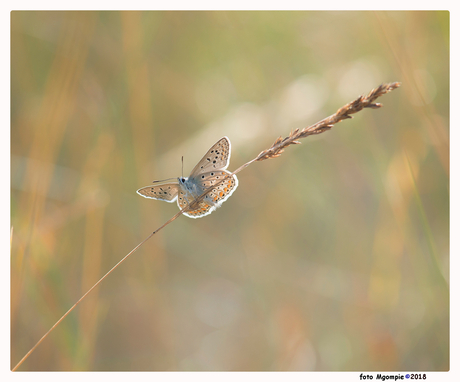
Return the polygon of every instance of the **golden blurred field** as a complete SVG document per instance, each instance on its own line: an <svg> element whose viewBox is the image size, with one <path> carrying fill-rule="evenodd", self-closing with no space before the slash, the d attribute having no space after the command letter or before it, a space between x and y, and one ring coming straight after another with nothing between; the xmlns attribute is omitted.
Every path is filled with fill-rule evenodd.
<svg viewBox="0 0 460 382"><path fill-rule="evenodd" d="M305 127L335 112L338 108L384 82L402 81L402 87L380 98L383 108L363 111L324 134L303 140L302 145L288 148L281 157L254 164L238 174L239 188L214 214L197 220L181 216L138 250L66 318L21 366L19 370L164 371L174 370L349 371L449 371L449 12L11 12L11 364L12 368L69 307L133 247L178 211L177 205L142 198L134 192L154 180L180 176L183 155L185 177L214 141L225 135L232 141L232 171L296 127Z"/></svg>

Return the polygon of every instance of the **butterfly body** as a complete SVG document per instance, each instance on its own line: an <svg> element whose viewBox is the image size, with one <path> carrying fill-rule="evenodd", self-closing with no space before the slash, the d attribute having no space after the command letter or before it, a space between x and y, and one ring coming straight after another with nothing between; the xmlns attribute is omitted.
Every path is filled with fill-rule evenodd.
<svg viewBox="0 0 460 382"><path fill-rule="evenodd" d="M176 182L165 183L143 187L136 192L144 197L158 200L162 200L170 203L176 201L180 209L190 208L183 214L194 219L208 215L223 204L222 203L228 199L238 186L238 181L237 177L226 170L229 164L231 148L229 138L223 137L211 147L205 155L198 163L192 171L189 177L179 177ZM205 191L209 191L201 200L197 200Z"/></svg>

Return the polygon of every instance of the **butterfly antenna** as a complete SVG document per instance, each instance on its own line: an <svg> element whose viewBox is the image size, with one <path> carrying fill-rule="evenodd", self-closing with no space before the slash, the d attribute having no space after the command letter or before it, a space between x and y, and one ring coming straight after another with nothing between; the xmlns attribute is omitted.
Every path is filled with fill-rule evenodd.
<svg viewBox="0 0 460 382"><path fill-rule="evenodd" d="M160 180L155 180L151 182L153 183L160 183L165 182L171 180L176 180L176 178L166 178L168 179Z"/></svg>
<svg viewBox="0 0 460 382"><path fill-rule="evenodd" d="M182 165L182 171L181 169L182 173L182 179L183 177L183 161L184 163L183 158L184 158L182 155L181 159Z"/></svg>

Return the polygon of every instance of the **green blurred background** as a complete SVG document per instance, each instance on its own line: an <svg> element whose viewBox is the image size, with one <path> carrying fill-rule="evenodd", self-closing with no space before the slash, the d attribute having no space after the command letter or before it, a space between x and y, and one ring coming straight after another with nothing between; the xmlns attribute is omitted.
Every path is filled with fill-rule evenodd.
<svg viewBox="0 0 460 382"><path fill-rule="evenodd" d="M335 112L338 108L384 82L402 81L402 87L380 98L383 109L365 110L321 135L304 139L302 145L289 147L280 158L253 164L238 175L240 185L231 198L211 216L195 220L182 216L150 240L111 275L38 347L19 370L208 370L440 371L449 370L449 12L20 12L11 12L11 366L15 365L62 314L107 271L145 237L178 211L177 206L140 197L134 191L156 179L181 176L181 155L186 176L214 141L227 134L232 143L231 171L297 127L305 127Z"/></svg>

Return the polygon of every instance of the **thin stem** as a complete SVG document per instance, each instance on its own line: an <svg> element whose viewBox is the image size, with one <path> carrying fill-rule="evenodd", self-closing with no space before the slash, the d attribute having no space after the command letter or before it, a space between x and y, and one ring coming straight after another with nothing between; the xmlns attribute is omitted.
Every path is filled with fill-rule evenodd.
<svg viewBox="0 0 460 382"><path fill-rule="evenodd" d="M127 254L103 276L71 307L39 340L24 356L16 365L11 371L16 371L17 369L29 356L39 345L65 318L84 298L88 295L110 274L122 263L132 254L138 249L155 234L180 216L184 212L185 211L181 210L160 227L154 231Z"/></svg>
<svg viewBox="0 0 460 382"><path fill-rule="evenodd" d="M172 222L185 212L196 209L201 201L216 187L230 177L240 172L254 162L277 157L281 155L285 148L293 144L300 144L299 139L304 138L308 136L322 133L331 129L333 125L343 120L352 118L351 114L357 113L364 108L379 108L383 105L373 103L379 96L383 95L400 86L400 82L395 82L388 84L383 84L370 92L366 97L362 96L339 109L336 113L312 125L301 130L297 129L291 132L289 136L284 139L280 137L276 140L270 148L261 152L257 157L244 164L215 184L211 187L207 189L198 197L166 222L141 242L124 257L93 285L63 316L55 323L25 355L11 371L15 371L50 333L68 314L112 272L132 254L146 242L155 234Z"/></svg>

